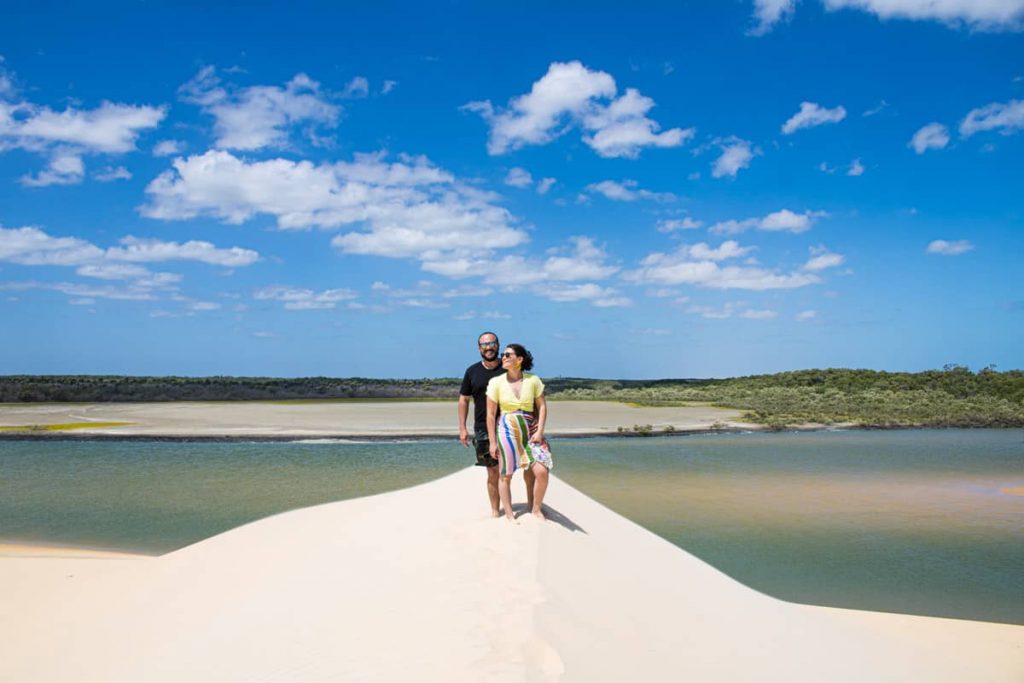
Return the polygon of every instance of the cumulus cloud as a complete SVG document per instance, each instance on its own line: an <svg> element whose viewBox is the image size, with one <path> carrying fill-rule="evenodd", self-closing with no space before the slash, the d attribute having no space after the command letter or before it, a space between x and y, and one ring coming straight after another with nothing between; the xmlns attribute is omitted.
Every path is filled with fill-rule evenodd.
<svg viewBox="0 0 1024 683"><path fill-rule="evenodd" d="M747 309L740 314L742 318L754 320L767 320L776 318L778 314L776 311L768 309Z"/></svg>
<svg viewBox="0 0 1024 683"><path fill-rule="evenodd" d="M215 120L216 147L223 149L254 150L285 145L289 139L289 127L301 124L320 125L330 128L336 128L341 111L339 107L330 103L317 82L301 72L283 86L254 86L243 88L222 84L213 67L204 67L194 78L179 89L180 96L184 101L198 105Z"/></svg>
<svg viewBox="0 0 1024 683"><path fill-rule="evenodd" d="M52 185L66 185L80 183L84 177L85 165L80 153L76 150L64 149L59 149L54 152L47 168L35 175L27 174L19 179L22 185L29 187L40 187Z"/></svg>
<svg viewBox="0 0 1024 683"><path fill-rule="evenodd" d="M717 145L721 150L721 154L712 164L712 177L719 178L727 176L735 178L739 171L749 167L752 160L760 152L752 147L752 142L733 137L714 140L713 144Z"/></svg>
<svg viewBox="0 0 1024 683"><path fill-rule="evenodd" d="M846 111L844 107L838 106L832 109L823 108L817 103L803 101L800 105L800 110L784 123L781 128L782 134L789 135L801 129L814 127L842 121L846 116Z"/></svg>
<svg viewBox="0 0 1024 683"><path fill-rule="evenodd" d="M260 259L257 252L236 247L219 249L206 242L193 241L182 244L157 240L145 240L129 236L121 239L118 246L104 249L80 238L52 236L38 228L28 227L8 229L0 227L0 261L30 266L54 266L75 267L77 275L96 279L131 281L125 288L92 289L90 294L74 283L60 283L62 287L50 286L39 287L76 295L118 299L150 299L154 289L170 289L183 278L178 274L162 272L155 273L137 264L143 262L165 262L175 260L187 260L232 267L249 265Z"/></svg>
<svg viewBox="0 0 1024 683"><path fill-rule="evenodd" d="M657 231L666 233L681 230L687 230L698 229L703 226L703 222L687 216L681 219L665 219L657 221Z"/></svg>
<svg viewBox="0 0 1024 683"><path fill-rule="evenodd" d="M1006 135L1024 130L1024 100L1012 100L1005 103L994 103L973 110L968 113L959 126L959 133L965 138L980 132L990 131L994 130Z"/></svg>
<svg viewBox="0 0 1024 683"><path fill-rule="evenodd" d="M508 171L503 182L507 185L520 188L528 187L533 183L533 179L530 173L525 169L518 167L514 167Z"/></svg>
<svg viewBox="0 0 1024 683"><path fill-rule="evenodd" d="M840 254L829 252L825 247L813 247L810 249L812 257L803 265L803 270L807 271L816 272L841 265L845 262L845 257Z"/></svg>
<svg viewBox="0 0 1024 683"><path fill-rule="evenodd" d="M0 152L10 149L22 149L48 158L48 167L34 175L28 174L21 178L21 184L28 186L60 185L80 183L85 175L84 154L117 155L135 150L138 137L146 131L157 127L167 114L164 107L122 104L105 101L93 109L71 107L58 111L26 101L11 100L15 94L10 78L0 72Z"/></svg>
<svg viewBox="0 0 1024 683"><path fill-rule="evenodd" d="M646 116L655 105L654 101L631 87L619 98L614 78L605 72L590 70L578 61L564 63L553 62L546 74L533 84L529 93L512 98L504 109L497 110L490 101L469 102L462 109L480 114L491 127L487 148L490 154L499 155L530 145L547 144L576 126L584 131L583 141L602 157L636 158L644 147L678 147L693 136L694 130L677 128L661 131L658 123Z"/></svg>
<svg viewBox="0 0 1024 683"><path fill-rule="evenodd" d="M339 302L355 300L358 296L354 290L344 288L330 289L317 292L309 289L278 285L259 289L253 293L256 300L268 300L282 302L286 310L301 310L332 309L336 307Z"/></svg>
<svg viewBox="0 0 1024 683"><path fill-rule="evenodd" d="M872 13L882 19L934 20L952 26L984 31L999 30L1020 30L1024 21L1024 0L823 0L825 7L830 10L847 9L857 9Z"/></svg>
<svg viewBox="0 0 1024 683"><path fill-rule="evenodd" d="M684 245L672 253L651 253L642 260L639 268L624 274L625 279L639 284L667 286L686 284L715 289L737 289L760 290L795 288L820 282L820 278L812 273L804 272L781 273L775 270L746 265L725 265L721 262L743 256L751 251L751 247L742 247L734 241L729 241L714 249L703 243L691 246Z"/></svg>
<svg viewBox="0 0 1024 683"><path fill-rule="evenodd" d="M144 216L171 221L209 215L229 224L241 224L260 214L274 216L280 229L358 229L335 236L331 244L345 253L435 260L517 246L527 240L526 232L514 226L512 214L496 204L497 197L460 181L422 157L400 156L400 161L388 163L383 155L356 155L353 161L317 164L280 159L246 161L224 151L212 150L202 155L176 159L172 169L162 174L147 186L149 201L142 209Z"/></svg>
<svg viewBox="0 0 1024 683"><path fill-rule="evenodd" d="M382 85L381 90L381 94L384 95L388 94L394 90L397 86L398 82L394 80L385 80Z"/></svg>
<svg viewBox="0 0 1024 683"><path fill-rule="evenodd" d="M847 171L846 175L855 177L863 175L866 169L865 168L859 159L854 159L851 163Z"/></svg>
<svg viewBox="0 0 1024 683"><path fill-rule="evenodd" d="M935 122L924 126L915 133L908 145L910 147L914 149L917 154L922 154L929 149L942 149L946 147L950 140L949 132L945 125Z"/></svg>
<svg viewBox="0 0 1024 683"><path fill-rule="evenodd" d="M822 211L805 211L799 214L788 209L782 209L762 217L751 218L740 220L729 220L716 223L709 228L710 233L727 235L738 234L751 230L799 233L809 230L817 219L827 217L829 213Z"/></svg>
<svg viewBox="0 0 1024 683"><path fill-rule="evenodd" d="M791 16L795 10L796 0L754 0L754 18L757 24L748 31L748 35L761 36L771 31L774 26L782 20Z"/></svg>
<svg viewBox="0 0 1024 683"><path fill-rule="evenodd" d="M557 181L555 178L549 177L545 177L538 182L536 189L537 193L542 195L546 194Z"/></svg>
<svg viewBox="0 0 1024 683"><path fill-rule="evenodd" d="M152 151L153 155L158 157L171 156L182 153L186 148L186 144L182 141L169 139L160 141L154 146Z"/></svg>
<svg viewBox="0 0 1024 683"><path fill-rule="evenodd" d="M820 0L828 11L851 9L871 13L881 19L901 19L938 21L955 28L962 27L982 31L1019 30L1024 26L1024 0ZM780 21L792 14L795 10L796 0L754 0L754 18L756 25L748 34L753 35L762 35L768 32Z"/></svg>
<svg viewBox="0 0 1024 683"><path fill-rule="evenodd" d="M342 92L341 96L349 99L364 98L369 95L369 82L365 77L357 76L347 83Z"/></svg>
<svg viewBox="0 0 1024 683"><path fill-rule="evenodd" d="M669 202L677 200L673 193L660 193L639 188L637 181L628 179L621 182L607 180L588 185L585 189L591 193L601 194L609 200L629 202L639 200L650 200L658 202Z"/></svg>
<svg viewBox="0 0 1024 683"><path fill-rule="evenodd" d="M930 254L948 255L951 256L960 255L974 249L974 246L967 240L948 241L939 239L930 242L925 251Z"/></svg>
<svg viewBox="0 0 1024 683"><path fill-rule="evenodd" d="M112 182L118 180L127 180L132 178L132 174L123 166L108 166L92 174L93 177L100 182Z"/></svg>
<svg viewBox="0 0 1024 683"><path fill-rule="evenodd" d="M623 306L631 303L616 290L590 281L606 279L618 271L620 267L607 263L606 251L587 236L570 237L568 246L552 251L545 259L527 258L517 255L509 255L499 258L467 258L425 262L424 270L451 278L475 277L485 285L506 290L524 290L538 296L561 302L585 300L596 306Z"/></svg>

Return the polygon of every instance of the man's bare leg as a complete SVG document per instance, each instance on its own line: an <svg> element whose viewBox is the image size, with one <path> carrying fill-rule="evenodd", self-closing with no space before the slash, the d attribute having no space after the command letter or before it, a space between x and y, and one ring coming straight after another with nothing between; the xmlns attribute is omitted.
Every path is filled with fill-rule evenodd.
<svg viewBox="0 0 1024 683"><path fill-rule="evenodd" d="M487 467L487 480L486 485L491 508L491 516L496 518L500 516L499 505L500 501L499 496L499 467L497 465Z"/></svg>
<svg viewBox="0 0 1024 683"><path fill-rule="evenodd" d="M529 471L534 475L535 483L533 489L534 493L532 503L530 507L532 514L542 520L546 519L545 518L542 511L543 500L549 483L549 473L547 468L541 463L534 463Z"/></svg>
<svg viewBox="0 0 1024 683"><path fill-rule="evenodd" d="M524 470L524 480L526 489L527 501L527 509L532 511L535 494L535 475L531 467Z"/></svg>

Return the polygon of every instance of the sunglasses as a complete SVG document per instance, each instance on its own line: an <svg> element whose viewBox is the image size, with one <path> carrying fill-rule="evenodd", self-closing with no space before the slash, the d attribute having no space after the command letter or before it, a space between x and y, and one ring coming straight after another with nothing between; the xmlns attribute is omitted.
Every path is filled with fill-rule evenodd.
<svg viewBox="0 0 1024 683"><path fill-rule="evenodd" d="M485 342L479 343L479 346L483 348L497 348L499 344L495 341L496 342Z"/></svg>
<svg viewBox="0 0 1024 683"><path fill-rule="evenodd" d="M513 352L507 351L502 354L502 358L508 358L517 357Z"/></svg>

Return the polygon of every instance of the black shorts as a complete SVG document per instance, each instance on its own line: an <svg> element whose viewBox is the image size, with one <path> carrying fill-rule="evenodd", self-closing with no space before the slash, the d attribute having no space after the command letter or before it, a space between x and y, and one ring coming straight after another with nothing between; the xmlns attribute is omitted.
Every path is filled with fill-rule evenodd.
<svg viewBox="0 0 1024 683"><path fill-rule="evenodd" d="M477 460L476 465L490 467L495 467L499 464L498 460L490 456L490 442L486 433L477 433L473 438L473 442L476 452L476 456Z"/></svg>

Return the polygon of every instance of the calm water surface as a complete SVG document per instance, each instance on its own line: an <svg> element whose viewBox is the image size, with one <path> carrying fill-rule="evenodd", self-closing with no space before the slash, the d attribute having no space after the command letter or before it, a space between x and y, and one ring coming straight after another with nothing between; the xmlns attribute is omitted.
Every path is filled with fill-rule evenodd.
<svg viewBox="0 0 1024 683"><path fill-rule="evenodd" d="M1023 430L919 430L892 432L824 432L797 434L736 434L699 437L563 440L556 443L556 474L594 498L759 591L790 601L1024 624L1024 436ZM40 542L163 553L282 510L402 488L443 476L469 464L468 451L451 442L381 443L204 443L0 442L0 541Z"/></svg>

